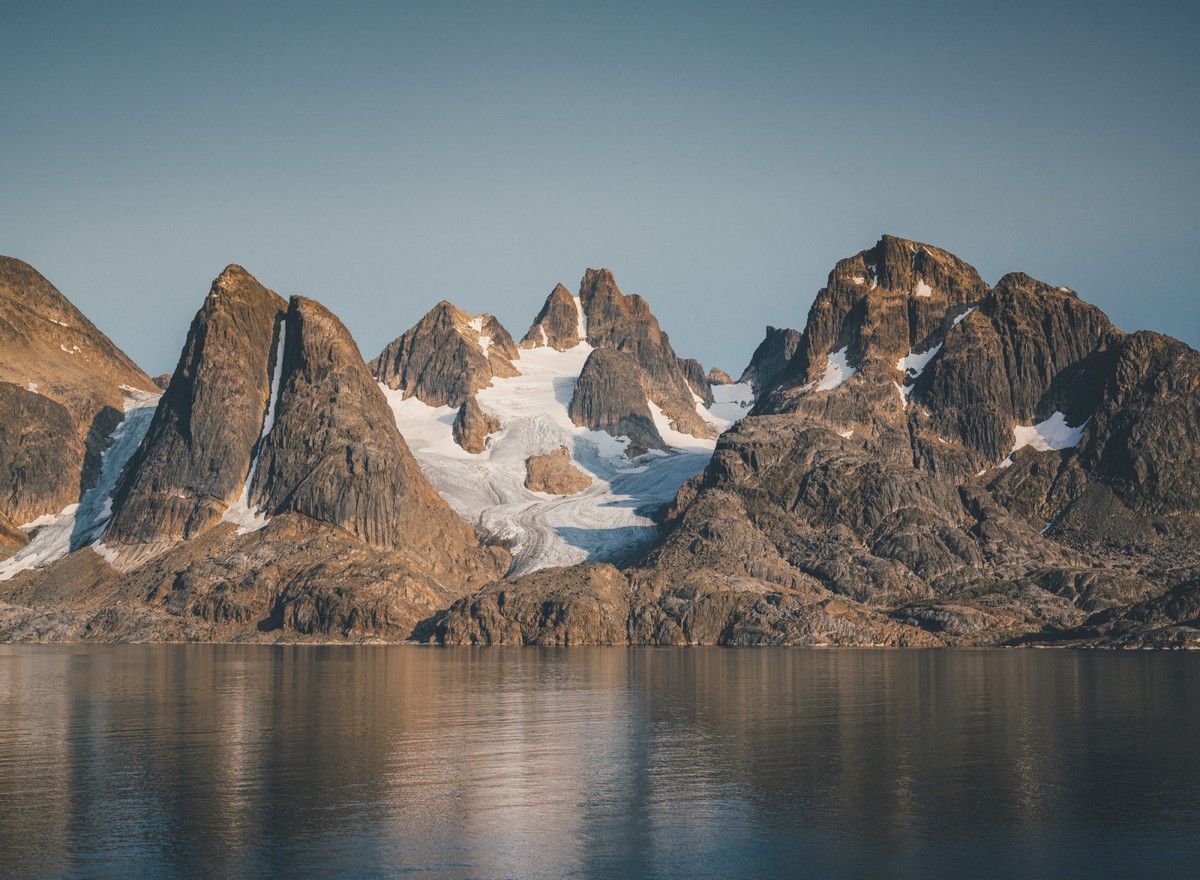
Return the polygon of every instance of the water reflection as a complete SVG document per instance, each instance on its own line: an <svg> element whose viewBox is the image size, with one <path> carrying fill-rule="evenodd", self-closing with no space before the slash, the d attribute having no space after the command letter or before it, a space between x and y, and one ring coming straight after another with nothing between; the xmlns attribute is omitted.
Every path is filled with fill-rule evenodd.
<svg viewBox="0 0 1200 880"><path fill-rule="evenodd" d="M1081 875L1190 872L1200 848L1200 753L1192 747L1200 727L1196 657L1051 652L570 649L297 648L217 646L30 647L0 647L0 875L163 876L330 875L468 877Z"/></svg>

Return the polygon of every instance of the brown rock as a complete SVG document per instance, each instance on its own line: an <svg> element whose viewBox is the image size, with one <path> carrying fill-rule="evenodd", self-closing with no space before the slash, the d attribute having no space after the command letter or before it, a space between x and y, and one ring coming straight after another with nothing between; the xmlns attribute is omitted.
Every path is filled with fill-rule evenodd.
<svg viewBox="0 0 1200 880"><path fill-rule="evenodd" d="M709 371L706 377L707 384L711 386L720 385L731 385L735 384L733 379L724 371L713 366Z"/></svg>
<svg viewBox="0 0 1200 880"><path fill-rule="evenodd" d="M562 284L558 284L550 294L521 343L522 348L549 346L559 351L563 351L572 348L581 341L579 329L580 308L576 300Z"/></svg>
<svg viewBox="0 0 1200 880"><path fill-rule="evenodd" d="M293 296L286 316L286 344L277 417L262 446L249 500L273 515L290 511L343 528L369 544L388 549L402 546L419 549L434 543L475 546L474 535L427 482L396 426L386 399L369 374L348 331L335 316L314 300Z"/></svg>
<svg viewBox="0 0 1200 880"><path fill-rule="evenodd" d="M488 436L500 430L499 421L483 412L478 403L476 397L472 395L466 399L459 408L452 426L452 435L455 442L466 451L475 454L480 454L486 449Z"/></svg>
<svg viewBox="0 0 1200 880"><path fill-rule="evenodd" d="M531 456L526 461L527 474L524 483L525 487L532 491L558 495L572 495L583 491L591 486L592 480L574 465L568 449L562 447L548 454Z"/></svg>
<svg viewBox="0 0 1200 880"><path fill-rule="evenodd" d="M637 295L626 296L620 291L610 269L588 269L581 283L580 300L587 317L587 340L594 348L612 348L630 354L642 369L649 398L661 408L676 430L699 437L713 437L713 430L696 411L694 393L707 405L712 403L711 391L704 380L704 371L696 361L689 364L676 356L666 333L661 330L646 301Z"/></svg>
<svg viewBox="0 0 1200 880"><path fill-rule="evenodd" d="M651 449L666 449L665 443L653 421L647 402L646 378L635 359L625 352L607 348L597 348L589 356L576 383L568 413L574 423L592 430L605 431L617 437L625 436L631 440L627 453L631 459Z"/></svg>

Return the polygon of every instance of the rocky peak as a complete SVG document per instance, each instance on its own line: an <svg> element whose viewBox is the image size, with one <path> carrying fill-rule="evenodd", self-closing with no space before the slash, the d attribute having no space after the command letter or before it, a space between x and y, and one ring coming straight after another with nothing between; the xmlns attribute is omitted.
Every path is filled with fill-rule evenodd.
<svg viewBox="0 0 1200 880"><path fill-rule="evenodd" d="M726 386L735 384L734 381L727 372L716 367L712 367L709 371L706 377L707 383L711 386L721 385Z"/></svg>
<svg viewBox="0 0 1200 880"><path fill-rule="evenodd" d="M632 458L652 449L665 450L665 444L655 424L647 402L646 376L632 355L617 349L597 348L589 356L576 383L568 413L575 425L631 439L626 453Z"/></svg>
<svg viewBox="0 0 1200 880"><path fill-rule="evenodd" d="M492 378L521 375L513 361L519 357L519 352L510 335L492 315L473 316L443 299L415 325L387 346L369 366L376 379L393 389L403 391L405 398L415 396L430 406L459 406L476 391L490 386Z"/></svg>
<svg viewBox="0 0 1200 880"><path fill-rule="evenodd" d="M617 286L611 269L588 269L582 279L579 297L585 316L587 342L595 348L612 348L630 354L642 369L649 398L661 408L676 430L699 437L712 437L712 429L696 411L696 397L707 406L712 402L711 391L705 381L703 368L696 361L688 362L678 358L645 300L637 295L624 295Z"/></svg>
<svg viewBox="0 0 1200 880"><path fill-rule="evenodd" d="M425 480L396 426L386 399L368 371L349 332L333 314L312 299L292 297L286 316L286 343L275 424L264 437L250 494L250 502L272 516L290 511L347 530L366 543L388 550L402 545L417 550L435 541L474 547L474 535Z"/></svg>
<svg viewBox="0 0 1200 880"><path fill-rule="evenodd" d="M547 345L559 351L569 350L583 341L580 332L582 313L578 302L562 284L557 284L547 299L521 343L521 348L533 348Z"/></svg>
<svg viewBox="0 0 1200 880"><path fill-rule="evenodd" d="M178 365L160 401L146 436L127 468L114 496L113 516L104 539L127 567L211 528L242 492L270 399L271 378L286 302L239 266L230 266L216 279L190 327Z"/></svg>

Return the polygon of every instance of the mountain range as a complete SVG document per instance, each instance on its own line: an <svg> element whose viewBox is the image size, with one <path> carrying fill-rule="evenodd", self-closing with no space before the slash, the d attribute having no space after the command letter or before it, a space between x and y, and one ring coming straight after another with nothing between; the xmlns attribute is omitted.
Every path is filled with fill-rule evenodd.
<svg viewBox="0 0 1200 880"><path fill-rule="evenodd" d="M1196 647L1200 641L1200 353L1161 333L1121 331L1074 291L1013 272L990 286L968 263L932 245L886 235L872 247L836 263L800 330L770 327L738 380L678 355L643 297L622 293L611 270L587 269L576 293L556 284L519 342L491 314L472 315L444 300L367 363L337 316L309 297L282 298L234 264L216 277L191 325L171 376L149 378L31 266L0 257L0 641L424 641L442 644L1011 645Z"/></svg>

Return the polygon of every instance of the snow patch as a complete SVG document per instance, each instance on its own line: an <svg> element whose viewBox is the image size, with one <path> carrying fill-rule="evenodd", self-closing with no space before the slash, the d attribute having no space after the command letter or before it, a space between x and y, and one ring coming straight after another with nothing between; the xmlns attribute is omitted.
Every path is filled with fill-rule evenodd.
<svg viewBox="0 0 1200 880"><path fill-rule="evenodd" d="M922 279L918 279L914 294L916 297L925 298L931 298L933 292L931 287Z"/></svg>
<svg viewBox="0 0 1200 880"><path fill-rule="evenodd" d="M894 386L897 390L901 399L903 408L906 410L908 405L908 395L905 391L904 387L899 384L894 382Z"/></svg>
<svg viewBox="0 0 1200 880"><path fill-rule="evenodd" d="M1061 412L1055 412L1046 420L1031 426L1014 426L1015 443L1010 453L1010 464L1012 454L1029 445L1039 451L1054 451L1074 447L1080 442L1090 418L1075 428L1067 425L1066 416Z"/></svg>
<svg viewBox="0 0 1200 880"><path fill-rule="evenodd" d="M64 322L52 318L48 320L57 325L68 329L70 325Z"/></svg>
<svg viewBox="0 0 1200 880"><path fill-rule="evenodd" d="M839 387L857 372L857 368L849 366L847 360L848 345L840 350L828 354L826 371L814 387L816 391L830 391Z"/></svg>
<svg viewBox="0 0 1200 880"><path fill-rule="evenodd" d="M839 436L845 439L851 439L854 433L853 429L842 432L838 432Z"/></svg>
<svg viewBox="0 0 1200 880"><path fill-rule="evenodd" d="M31 535L31 541L14 556L0 562L0 581L7 580L23 571L44 566L60 560L72 551L94 543L103 535L112 514L112 493L123 469L139 446L149 427L161 393L124 389L125 394L123 419L111 435L111 445L102 453L100 473L96 485L84 493L79 503L68 505L58 515L43 515L19 528Z"/></svg>
<svg viewBox="0 0 1200 880"><path fill-rule="evenodd" d="M38 384L33 382L29 382L26 387L26 390L33 393L38 393Z"/></svg>
<svg viewBox="0 0 1200 880"><path fill-rule="evenodd" d="M896 363L896 369L905 373L905 380L901 390L906 399L911 394L917 380L925 368L936 356L944 345L940 343L924 352L916 353L910 350L907 356L899 359Z"/></svg>
<svg viewBox="0 0 1200 880"><path fill-rule="evenodd" d="M73 355L80 353L81 349L76 345L72 345L69 350L64 344L60 344L60 349L64 352Z"/></svg>
<svg viewBox="0 0 1200 880"><path fill-rule="evenodd" d="M863 285L865 282L865 276L853 276L851 280L856 285Z"/></svg>
<svg viewBox="0 0 1200 880"><path fill-rule="evenodd" d="M697 411L711 424L723 431L743 417L753 405L755 400L753 386L747 382L728 385L717 385L712 387L714 402L708 409L698 406Z"/></svg>
<svg viewBox="0 0 1200 880"><path fill-rule="evenodd" d="M876 266L872 264L868 266L868 270L870 271L871 275L871 282L870 289L873 290L877 288L877 271Z"/></svg>
<svg viewBox="0 0 1200 880"><path fill-rule="evenodd" d="M541 338L541 346L549 346L548 336L547 335L543 324L539 323L538 326Z"/></svg>
<svg viewBox="0 0 1200 880"><path fill-rule="evenodd" d="M953 320L952 326L956 326L966 319L970 314L976 310L976 307L972 306Z"/></svg>
<svg viewBox="0 0 1200 880"><path fill-rule="evenodd" d="M577 335L582 342L586 342L587 338L587 317L582 304L581 296L574 296L573 299L577 312Z"/></svg>

